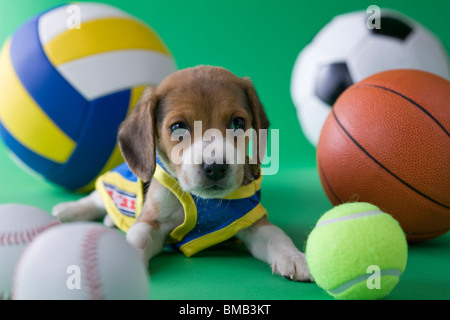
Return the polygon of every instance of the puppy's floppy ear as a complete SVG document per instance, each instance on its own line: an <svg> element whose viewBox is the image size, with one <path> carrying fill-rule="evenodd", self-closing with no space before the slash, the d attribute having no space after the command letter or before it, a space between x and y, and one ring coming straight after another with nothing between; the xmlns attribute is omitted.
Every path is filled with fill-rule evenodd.
<svg viewBox="0 0 450 320"><path fill-rule="evenodd" d="M269 121L266 114L263 106L258 96L255 88L252 81L247 77L242 78L243 82L243 87L247 96L248 101L252 114L253 119L252 123L252 127L256 130L263 129L268 129L269 125Z"/></svg>
<svg viewBox="0 0 450 320"><path fill-rule="evenodd" d="M261 144L260 134L262 133L261 129L266 130L269 128L269 121L262 104L258 96L255 88L252 82L247 76L242 79L242 86L245 91L252 116L252 126L256 133L257 140L253 142L257 144L257 164L253 166L253 171L255 176L259 176L260 166L262 161L265 155L267 146L267 139L262 139L266 143Z"/></svg>
<svg viewBox="0 0 450 320"><path fill-rule="evenodd" d="M133 173L137 175L144 182L150 181L154 173L156 162L156 151L155 147L156 131L156 127L155 110L158 104L158 99L155 88L148 87L145 91L137 105L124 122L120 126L118 134L118 143L124 158Z"/></svg>

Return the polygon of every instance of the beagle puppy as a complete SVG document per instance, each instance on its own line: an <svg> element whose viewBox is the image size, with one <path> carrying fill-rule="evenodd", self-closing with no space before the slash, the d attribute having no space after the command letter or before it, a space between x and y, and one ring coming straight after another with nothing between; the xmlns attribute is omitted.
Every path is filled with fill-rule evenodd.
<svg viewBox="0 0 450 320"><path fill-rule="evenodd" d="M312 281L305 259L305 255L297 249L290 238L280 229L268 221L267 213L259 201L262 174L259 168L266 148L256 138L257 157L248 157L248 139L238 139L250 131L257 137L269 127L269 121L252 83L248 78L241 78L220 67L200 66L177 71L166 78L157 86L148 88L128 118L121 124L117 140L126 163L98 178L95 192L77 201L62 203L54 207L53 214L62 221L95 220L104 217L105 225L116 226L126 232L127 241L135 247L145 263L169 245L189 256L235 236L241 240L255 257L270 264L273 272L295 281Z"/></svg>

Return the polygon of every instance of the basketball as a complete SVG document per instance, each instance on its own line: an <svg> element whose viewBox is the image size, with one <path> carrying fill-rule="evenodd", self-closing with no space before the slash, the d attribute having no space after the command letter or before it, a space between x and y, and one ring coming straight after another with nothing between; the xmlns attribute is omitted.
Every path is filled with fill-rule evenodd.
<svg viewBox="0 0 450 320"><path fill-rule="evenodd" d="M175 69L174 59L166 46L155 31L138 19L119 9L106 4L83 2L75 4L70 4L51 9L28 20L6 41L0 54L0 135L15 160L48 181L71 190L88 191L94 188L95 177L111 169L123 162L116 140L118 127L132 109L146 87L157 84Z"/></svg>
<svg viewBox="0 0 450 320"><path fill-rule="evenodd" d="M427 72L415 70L391 70L371 76L351 86L339 97L326 121L318 143L317 154L317 164L322 185L330 201L335 205L342 203L358 201L372 203L398 220L406 235L409 242L419 242L437 237L447 232L450 228L450 126L450 82L445 79Z"/></svg>

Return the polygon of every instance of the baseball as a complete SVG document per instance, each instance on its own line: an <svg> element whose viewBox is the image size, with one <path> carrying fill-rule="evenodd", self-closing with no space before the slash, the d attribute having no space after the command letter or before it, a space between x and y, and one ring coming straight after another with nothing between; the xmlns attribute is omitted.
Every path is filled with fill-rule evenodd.
<svg viewBox="0 0 450 320"><path fill-rule="evenodd" d="M0 273L0 300L11 298L11 288L14 271L15 266L25 246L32 241L35 236L47 229L60 223L57 219L46 212L40 209L31 206L19 204L0 204L0 260L1 264Z"/></svg>
<svg viewBox="0 0 450 320"><path fill-rule="evenodd" d="M149 298L149 275L144 263L122 234L116 230L107 228L98 223L90 222L73 222L58 226L39 235L26 249L16 267L13 284L13 299L20 300L52 300L56 299L61 300L69 299L78 300L144 300Z"/></svg>

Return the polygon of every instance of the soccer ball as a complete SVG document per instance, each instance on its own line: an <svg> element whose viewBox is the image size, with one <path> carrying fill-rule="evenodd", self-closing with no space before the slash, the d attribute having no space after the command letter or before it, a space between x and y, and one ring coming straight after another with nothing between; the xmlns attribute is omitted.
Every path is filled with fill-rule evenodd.
<svg viewBox="0 0 450 320"><path fill-rule="evenodd" d="M296 60L293 70L291 82L291 94L303 132L312 145L317 145L323 124L334 103L342 92L351 85L369 76L382 71L393 69L416 69L430 72L450 80L450 72L448 56L439 39L423 26L417 22L395 11L382 9L379 21L379 28L369 28L368 20L371 16L364 11L345 14L336 17L317 34L311 43L304 48Z"/></svg>

